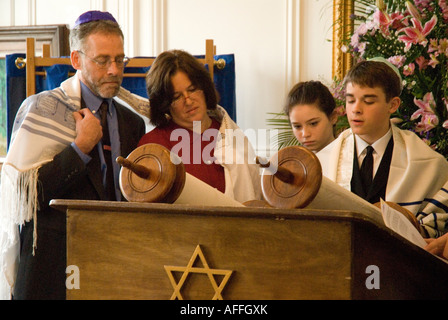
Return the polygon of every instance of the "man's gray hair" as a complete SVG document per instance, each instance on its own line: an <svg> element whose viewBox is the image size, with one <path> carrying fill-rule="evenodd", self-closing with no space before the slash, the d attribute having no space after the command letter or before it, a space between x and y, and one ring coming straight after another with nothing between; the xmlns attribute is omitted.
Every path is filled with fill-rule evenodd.
<svg viewBox="0 0 448 320"><path fill-rule="evenodd" d="M123 33L119 25L113 21L107 20L98 20L85 23L81 24L73 28L70 32L70 47L71 51L78 50L84 51L85 41L89 35L96 33L111 34L115 34L120 36L124 39Z"/></svg>

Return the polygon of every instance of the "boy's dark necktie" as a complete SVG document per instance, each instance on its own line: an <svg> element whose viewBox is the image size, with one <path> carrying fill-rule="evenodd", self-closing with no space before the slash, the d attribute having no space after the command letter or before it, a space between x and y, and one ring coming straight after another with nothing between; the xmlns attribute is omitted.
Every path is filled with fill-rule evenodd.
<svg viewBox="0 0 448 320"><path fill-rule="evenodd" d="M106 188L107 199L111 201L116 200L115 193L115 188L113 171L112 160L111 147L110 138L107 120L107 115L109 103L105 100L101 104L100 108L101 124L103 132L102 142L103 146L103 150L105 161L107 166L106 173Z"/></svg>
<svg viewBox="0 0 448 320"><path fill-rule="evenodd" d="M373 147L369 145L369 146L366 147L367 152L365 157L361 166L360 173L361 178L363 187L366 194L367 194L372 183L373 175L373 151L374 151Z"/></svg>

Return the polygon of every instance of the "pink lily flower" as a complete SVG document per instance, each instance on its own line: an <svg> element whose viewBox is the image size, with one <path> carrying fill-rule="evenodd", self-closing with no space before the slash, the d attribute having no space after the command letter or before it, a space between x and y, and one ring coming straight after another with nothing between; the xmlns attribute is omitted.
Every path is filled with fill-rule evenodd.
<svg viewBox="0 0 448 320"><path fill-rule="evenodd" d="M430 60L428 64L429 65L433 68L435 68L439 63L438 59L436 58L440 55L439 54L437 51L435 54L430 54Z"/></svg>
<svg viewBox="0 0 448 320"><path fill-rule="evenodd" d="M448 39L446 38L442 39L440 39L439 44L438 51L441 55L442 54L448 55Z"/></svg>
<svg viewBox="0 0 448 320"><path fill-rule="evenodd" d="M399 30L410 25L408 19L403 16L403 14L395 12L390 14L391 22L390 27L395 30Z"/></svg>
<svg viewBox="0 0 448 320"><path fill-rule="evenodd" d="M418 125L417 123L416 130L418 132L427 132L434 128L439 124L439 120L437 116L434 114L426 114L426 115L422 117L421 121Z"/></svg>
<svg viewBox="0 0 448 320"><path fill-rule="evenodd" d="M445 120L443 124L442 125L443 128L448 129L448 120ZM445 106L448 112L448 103L446 99L444 97L443 100L445 104Z"/></svg>
<svg viewBox="0 0 448 320"><path fill-rule="evenodd" d="M448 21L448 5L445 0L439 0L439 5L442 10L443 18L443 19L445 22Z"/></svg>
<svg viewBox="0 0 448 320"><path fill-rule="evenodd" d="M403 55L396 55L398 56L393 56L387 59L390 62L398 68L401 68L403 65L406 59L407 58Z"/></svg>
<svg viewBox="0 0 448 320"><path fill-rule="evenodd" d="M422 56L421 56L416 59L417 66L418 65L420 70L422 70L426 69L428 65L428 61Z"/></svg>
<svg viewBox="0 0 448 320"><path fill-rule="evenodd" d="M414 103L420 108L411 115L411 120L415 120L421 116L421 121L417 124L416 129L417 133L422 131L426 132L438 125L439 121L438 117L434 114L435 102L434 97L432 92L428 92L423 98L423 100L421 100L414 98Z"/></svg>
<svg viewBox="0 0 448 320"><path fill-rule="evenodd" d="M380 10L376 10L373 16L373 20L376 25L381 31L385 36L390 36L390 34L389 27L392 22L390 16L386 13Z"/></svg>
<svg viewBox="0 0 448 320"><path fill-rule="evenodd" d="M415 18L417 20L421 20L421 16L419 11L410 1L406 1L406 6L408 10L414 19Z"/></svg>
<svg viewBox="0 0 448 320"><path fill-rule="evenodd" d="M414 98L414 102L417 107L419 107L419 111L418 109L411 117L411 121L416 119L420 116L426 113L434 114L435 102L434 97L432 92L427 92L429 93L426 93L422 100L420 100L416 98Z"/></svg>
<svg viewBox="0 0 448 320"><path fill-rule="evenodd" d="M415 69L415 65L414 63L410 63L410 64L404 66L403 70L403 74L406 76L409 76L414 74Z"/></svg>
<svg viewBox="0 0 448 320"><path fill-rule="evenodd" d="M403 28L402 30L406 34L397 38L406 44L405 51L409 50L412 44L420 44L424 46L429 42L426 38L434 28L437 23L437 16L435 15L427 22L423 28L420 21L414 18L410 19L414 27Z"/></svg>
<svg viewBox="0 0 448 320"><path fill-rule="evenodd" d="M428 53L434 52L439 50L439 44L437 39L430 39L429 44Z"/></svg>

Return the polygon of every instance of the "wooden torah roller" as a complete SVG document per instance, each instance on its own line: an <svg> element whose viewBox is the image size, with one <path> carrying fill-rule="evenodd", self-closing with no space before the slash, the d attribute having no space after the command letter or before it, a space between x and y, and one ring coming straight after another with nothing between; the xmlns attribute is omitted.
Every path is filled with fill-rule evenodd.
<svg viewBox="0 0 448 320"><path fill-rule="evenodd" d="M272 207L283 208L304 208L313 200L321 187L322 179L322 170L320 162L315 154L306 148L298 146L291 146L279 150L276 156L272 157L269 163L263 165L258 157L257 163L265 168L261 177L262 191L265 199Z"/></svg>
<svg viewBox="0 0 448 320"><path fill-rule="evenodd" d="M179 161L179 164L174 164L171 160L169 150L162 146L157 144L145 144L132 151L127 158L119 157L115 160L122 166L120 173L120 187L124 196L128 201L141 202L154 202L173 203L179 196L184 186L186 177L185 169L183 163Z"/></svg>
<svg viewBox="0 0 448 320"><path fill-rule="evenodd" d="M187 173L180 158L163 146L156 144L145 144L135 149L126 159L122 157L118 157L116 161L122 166L120 173L120 187L124 196L128 201L133 202L172 203L211 206L243 206L241 203L228 196L197 178Z"/></svg>
<svg viewBox="0 0 448 320"><path fill-rule="evenodd" d="M270 169L265 169L262 176L262 188L263 194L266 200L271 206L281 208L295 208L326 209L353 210L362 212L375 219L382 221L380 204L377 203L373 205L330 180L322 176L322 170L320 162L315 154L304 147L296 146L291 146L280 150L277 155L277 161L269 161L275 163L269 163L264 165L260 164L260 159L257 159L257 163L264 167L270 167ZM386 202L393 208L404 215L416 228L421 234L422 232L420 225L413 214L408 210L395 203Z"/></svg>

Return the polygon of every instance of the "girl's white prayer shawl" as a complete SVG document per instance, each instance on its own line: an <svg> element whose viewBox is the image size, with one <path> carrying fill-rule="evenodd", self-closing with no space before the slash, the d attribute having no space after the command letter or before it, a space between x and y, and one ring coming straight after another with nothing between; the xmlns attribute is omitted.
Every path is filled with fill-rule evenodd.
<svg viewBox="0 0 448 320"><path fill-rule="evenodd" d="M429 237L437 237L446 232L446 224L448 220L448 163L444 157L430 148L413 132L406 130L401 130L392 124L392 133L394 141L394 146L386 192L385 200L397 203L412 212L417 218ZM354 145L354 136L350 128L341 133L336 140L320 151L317 155L322 165L323 175L350 191L353 169Z"/></svg>
<svg viewBox="0 0 448 320"><path fill-rule="evenodd" d="M79 77L76 75L64 81L59 88L34 95L26 99L22 104L16 116L11 137L10 147L2 168L0 186L0 299L10 299L17 271L20 244L18 226L34 219L34 227L33 248L36 248L37 234L36 226L37 220L36 214L38 209L37 192L38 170L44 164L52 160L52 158L75 140L75 124L73 113L81 108L81 90ZM145 116L149 115L149 104L148 100L131 93L121 87L117 96L121 102L125 102L137 112Z"/></svg>

